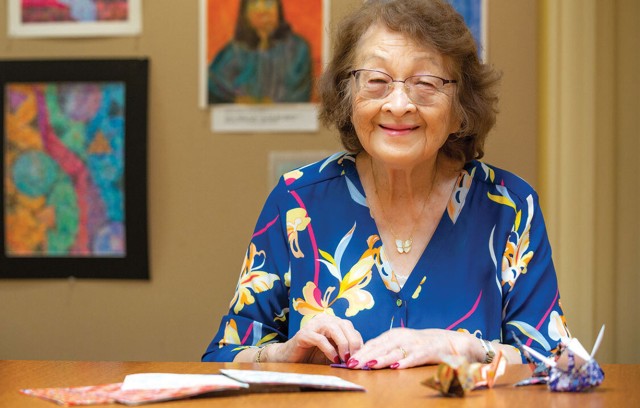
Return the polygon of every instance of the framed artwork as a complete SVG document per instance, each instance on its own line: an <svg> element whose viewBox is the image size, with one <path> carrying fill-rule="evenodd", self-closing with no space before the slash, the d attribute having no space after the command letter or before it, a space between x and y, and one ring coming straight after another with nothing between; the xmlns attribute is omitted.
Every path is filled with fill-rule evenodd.
<svg viewBox="0 0 640 408"><path fill-rule="evenodd" d="M212 130L226 132L317 131L316 110L317 96L313 85L321 74L326 53L329 0L200 0L201 9L200 106L213 108L212 121Z"/></svg>
<svg viewBox="0 0 640 408"><path fill-rule="evenodd" d="M2 181L0 212L0 278L64 278L148 279L147 206L146 171L148 59L115 59L108 60L0 60L0 128L2 132L0 177Z"/></svg>
<svg viewBox="0 0 640 408"><path fill-rule="evenodd" d="M324 150L307 150L297 151L293 150L291 151L270 151L268 159L268 178L267 183L269 190L274 188L282 175L292 170L327 158L336 151Z"/></svg>
<svg viewBox="0 0 640 408"><path fill-rule="evenodd" d="M462 15L473 36L477 43L479 54L483 61L486 61L487 53L487 0L448 0L451 5Z"/></svg>
<svg viewBox="0 0 640 408"><path fill-rule="evenodd" d="M8 0L8 32L10 37L81 37L104 36L127 36L136 35L141 32L141 0L74 0L68 1L18 0Z"/></svg>

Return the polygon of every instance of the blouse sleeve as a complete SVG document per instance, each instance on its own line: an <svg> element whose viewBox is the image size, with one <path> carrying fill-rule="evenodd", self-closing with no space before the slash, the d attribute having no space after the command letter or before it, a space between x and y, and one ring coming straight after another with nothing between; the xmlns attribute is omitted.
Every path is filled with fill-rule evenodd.
<svg viewBox="0 0 640 408"><path fill-rule="evenodd" d="M517 346L515 335L523 343L545 355L553 354L561 339L569 336L561 306L556 274L551 255L551 250L544 221L536 193L530 193L520 206L516 206L516 215L514 225L507 241L502 261L503 315L502 323L503 343Z"/></svg>
<svg viewBox="0 0 640 408"><path fill-rule="evenodd" d="M224 315L216 334L202 357L202 361L216 361L221 362L232 361L238 352L248 347L258 346L275 341L284 341L288 340L289 295L289 255L286 230L286 221L280 213L279 203L284 203L288 196L286 187L282 178L278 185L269 196L260 215L246 253L235 292L230 304L228 313Z"/></svg>

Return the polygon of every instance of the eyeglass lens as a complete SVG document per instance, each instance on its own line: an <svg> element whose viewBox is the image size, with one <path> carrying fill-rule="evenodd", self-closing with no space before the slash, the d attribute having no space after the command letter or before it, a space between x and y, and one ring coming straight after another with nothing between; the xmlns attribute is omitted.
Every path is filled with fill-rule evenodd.
<svg viewBox="0 0 640 408"><path fill-rule="evenodd" d="M362 96L369 99L380 99L384 98L390 94L392 90L394 82L403 82L406 93L413 103L423 105L427 105L433 103L438 94L441 93L444 86L444 82L441 78L429 75L419 75L408 77L403 81L395 80L390 76L384 72L372 70L356 70L354 73L358 89Z"/></svg>

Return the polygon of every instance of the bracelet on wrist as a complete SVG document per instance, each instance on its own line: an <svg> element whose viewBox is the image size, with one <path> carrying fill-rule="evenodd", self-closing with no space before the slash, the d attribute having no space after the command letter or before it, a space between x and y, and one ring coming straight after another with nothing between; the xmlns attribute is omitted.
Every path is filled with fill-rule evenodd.
<svg viewBox="0 0 640 408"><path fill-rule="evenodd" d="M255 356L254 362L257 363L265 362L263 359L262 353L266 350L265 349L271 344L266 344L266 345L259 347L259 348Z"/></svg>
<svg viewBox="0 0 640 408"><path fill-rule="evenodd" d="M490 364L493 360L495 356L496 353L494 348L491 342L488 341L483 339L479 339L485 352L485 356L484 361L481 362L484 364Z"/></svg>

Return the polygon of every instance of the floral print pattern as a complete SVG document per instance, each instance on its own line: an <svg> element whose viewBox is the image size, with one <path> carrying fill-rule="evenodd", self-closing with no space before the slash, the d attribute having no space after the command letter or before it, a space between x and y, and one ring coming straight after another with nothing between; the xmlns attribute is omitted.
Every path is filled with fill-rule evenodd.
<svg viewBox="0 0 640 408"><path fill-rule="evenodd" d="M258 265L256 265L256 259L260 259L266 255L264 251L257 251L255 245L251 244L248 250L243 263L244 266L241 275L235 294L231 302L234 313L238 313L243 309L245 305L250 305L254 303L255 299L251 292L260 293L268 290L273 287L273 282L280 279L278 275L256 270L261 268L264 264L264 260Z"/></svg>
<svg viewBox="0 0 640 408"><path fill-rule="evenodd" d="M296 208L288 211L286 216L287 224L287 231L288 239L293 256L299 258L304 257L304 255L300 249L298 242L298 233L304 231L311 221L304 209L300 208Z"/></svg>
<svg viewBox="0 0 640 408"><path fill-rule="evenodd" d="M347 318L357 315L359 311L373 308L374 300L371 294L364 289L371 278L371 271L374 264L373 254L367 253L342 277L336 257L339 261L355 228L355 225L340 242L344 245L339 245L336 254L332 256L324 251L319 251L324 259L322 260L331 272L334 277L338 280L339 290L336 296L332 299L332 295L336 288L335 286L329 286L323 294L314 282L307 282L303 290L303 298L293 299L293 308L302 315L301 327L317 314L324 313L335 315L330 306L340 299L346 300L349 305L344 313Z"/></svg>
<svg viewBox="0 0 640 408"><path fill-rule="evenodd" d="M350 320L366 341L394 327L441 328L469 333L481 338L515 345L515 337L543 353L552 353L560 341L570 336L562 310L549 244L536 193L527 183L513 174L478 161L469 162L461 171L446 208L429 244L405 284L400 286L366 201L366 196L356 169L354 154L342 153L285 174L267 199L248 247L237 287L228 314L223 317L217 333L203 356L203 361L231 361L239 350L275 341L286 341L318 314L329 314Z"/></svg>

